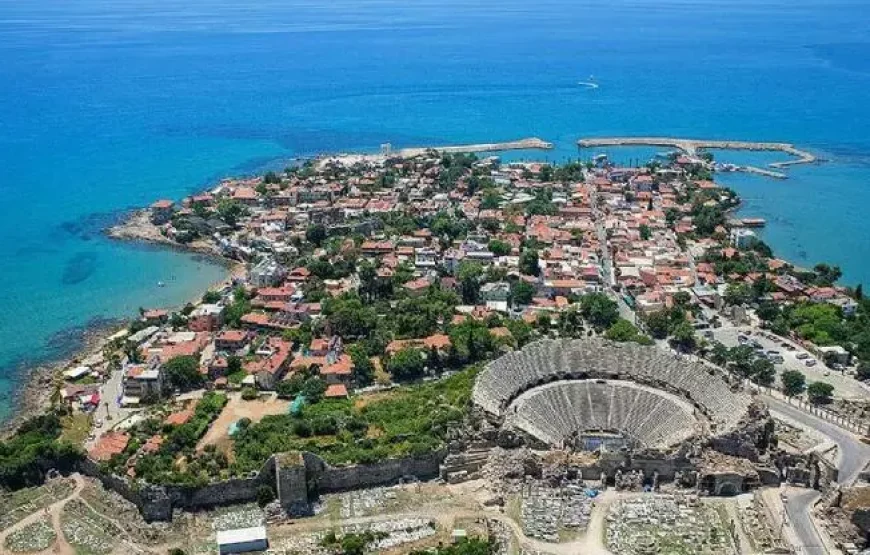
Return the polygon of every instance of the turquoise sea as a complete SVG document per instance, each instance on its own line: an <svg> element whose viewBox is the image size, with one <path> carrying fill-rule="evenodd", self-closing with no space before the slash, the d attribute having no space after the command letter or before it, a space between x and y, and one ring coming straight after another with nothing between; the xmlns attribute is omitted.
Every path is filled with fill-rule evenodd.
<svg viewBox="0 0 870 555"><path fill-rule="evenodd" d="M0 8L0 417L8 413L22 369L75 348L82 329L99 319L130 316L138 307L179 304L222 275L222 269L187 255L107 241L99 231L126 210L160 197L176 198L227 175L251 173L298 156L327 151L373 150L387 140L397 146L505 140L535 135L557 143L557 150L533 156L559 160L579 156L573 142L581 136L634 134L791 141L831 160L822 166L793 168L786 182L734 174L723 179L747 198L744 212L769 219L765 237L785 256L807 265L823 259L844 266L846 283L870 282L870 224L866 215L870 153L870 24L864 0L616 0L601 2L556 0L484 2L368 0L230 2L226 0L176 1L2 0ZM600 86L595 90L578 84L592 76ZM619 154L629 159L649 154L629 149Z"/></svg>

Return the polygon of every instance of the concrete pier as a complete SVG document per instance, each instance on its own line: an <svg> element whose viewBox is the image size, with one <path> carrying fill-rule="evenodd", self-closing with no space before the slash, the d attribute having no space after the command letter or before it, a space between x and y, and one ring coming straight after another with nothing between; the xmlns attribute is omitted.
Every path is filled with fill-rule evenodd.
<svg viewBox="0 0 870 555"><path fill-rule="evenodd" d="M796 148L793 144L787 143L690 139L659 137L611 137L607 138L593 138L581 139L577 143L580 148L616 146L651 146L675 148L689 155L697 155L698 150L711 149L746 150L757 151L779 151L796 157L796 159L772 163L768 165L773 168L782 168L793 165L813 163L819 161L814 155L806 151ZM779 178L784 175L777 172L772 172L767 176ZM758 168L754 168L754 173L759 173Z"/></svg>

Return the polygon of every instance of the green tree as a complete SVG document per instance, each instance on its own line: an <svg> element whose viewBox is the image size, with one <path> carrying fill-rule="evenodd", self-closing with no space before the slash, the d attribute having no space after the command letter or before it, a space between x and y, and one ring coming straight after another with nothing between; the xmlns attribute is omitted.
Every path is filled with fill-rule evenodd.
<svg viewBox="0 0 870 555"><path fill-rule="evenodd" d="M532 338L533 329L531 326L521 319L509 319L505 324L513 336L517 343L517 347L521 347L528 343Z"/></svg>
<svg viewBox="0 0 870 555"><path fill-rule="evenodd" d="M461 294L463 303L468 304L476 304L479 298L481 285L480 280L483 273L483 269L480 263L469 261L462 261L459 266L457 276L460 283Z"/></svg>
<svg viewBox="0 0 870 555"><path fill-rule="evenodd" d="M239 218L246 214L247 210L243 205L236 201L228 198L224 198L217 202L216 210L219 218L231 227L236 227Z"/></svg>
<svg viewBox="0 0 870 555"><path fill-rule="evenodd" d="M692 210L693 221L695 225L696 233L702 236L707 236L712 235L717 227L725 224L726 218L724 213L721 207L717 205L708 205L699 203L694 206Z"/></svg>
<svg viewBox="0 0 870 555"><path fill-rule="evenodd" d="M327 388L326 382L315 373L315 375L306 378L302 386L301 393L305 396L307 400L313 403L319 402L322 398Z"/></svg>
<svg viewBox="0 0 870 555"><path fill-rule="evenodd" d="M650 239L652 234L649 226L645 224L641 224L639 228L640 235L641 239L645 241Z"/></svg>
<svg viewBox="0 0 870 555"><path fill-rule="evenodd" d="M514 306L527 305L531 303L536 291L535 287L523 280L518 280L512 284L510 294L513 307Z"/></svg>
<svg viewBox="0 0 870 555"><path fill-rule="evenodd" d="M807 386L807 394L810 402L817 405L830 403L835 388L830 384L818 381L812 383Z"/></svg>
<svg viewBox="0 0 870 555"><path fill-rule="evenodd" d="M582 337L586 330L584 326L583 316L578 306L574 305L565 310L561 311L559 314L557 323L560 334L567 337Z"/></svg>
<svg viewBox="0 0 870 555"><path fill-rule="evenodd" d="M217 291L212 290L208 290L202 297L202 303L212 304L217 303L221 300L221 294Z"/></svg>
<svg viewBox="0 0 870 555"><path fill-rule="evenodd" d="M752 374L752 365L755 355L752 347L745 345L740 345L729 350L728 355L730 369L739 375L744 378L749 378Z"/></svg>
<svg viewBox="0 0 870 555"><path fill-rule="evenodd" d="M619 312L617 303L609 298L603 293L591 293L585 295L580 298L580 309L584 319L594 327L600 331L608 328L614 324L619 318Z"/></svg>
<svg viewBox="0 0 870 555"><path fill-rule="evenodd" d="M496 256L506 256L510 254L511 250L510 244L504 241L498 240L496 239L489 242L488 249Z"/></svg>
<svg viewBox="0 0 870 555"><path fill-rule="evenodd" d="M322 303L322 311L331 328L332 332L345 338L359 338L368 336L378 327L378 318L375 309L371 306L364 305L360 297L354 293L346 293L337 297L324 299Z"/></svg>
<svg viewBox="0 0 870 555"><path fill-rule="evenodd" d="M348 349L354 368L354 380L358 386L363 387L371 384L374 377L374 366L365 349L358 345L353 345Z"/></svg>
<svg viewBox="0 0 870 555"><path fill-rule="evenodd" d="M800 372L795 370L786 370L781 374L780 378L783 388L784 393L789 397L797 396L803 393L806 388L806 383L804 375Z"/></svg>
<svg viewBox="0 0 870 555"><path fill-rule="evenodd" d="M723 343L716 341L712 346L710 352L710 361L714 364L721 366L725 366L728 361L728 349Z"/></svg>
<svg viewBox="0 0 870 555"><path fill-rule="evenodd" d="M414 348L404 348L391 356L387 364L387 370L396 381L409 380L415 379L420 377L424 374L426 356L421 350Z"/></svg>
<svg viewBox="0 0 870 555"><path fill-rule="evenodd" d="M462 365L469 362L485 359L494 349L494 342L486 323L472 319L466 319L460 324L451 327L449 333L451 344L451 362L456 365Z"/></svg>
<svg viewBox="0 0 870 555"><path fill-rule="evenodd" d="M204 379L202 375L199 371L199 362L194 356L182 355L173 358L163 364L163 370L169 383L173 386L183 391L197 388L201 386Z"/></svg>
<svg viewBox="0 0 870 555"><path fill-rule="evenodd" d="M547 164L541 166L540 175L540 180L543 182L547 182L552 181L553 177L553 169L551 165Z"/></svg>
<svg viewBox="0 0 870 555"><path fill-rule="evenodd" d="M311 224L306 230L306 240L312 244L319 247L327 237L327 229L321 224Z"/></svg>
<svg viewBox="0 0 870 555"><path fill-rule="evenodd" d="M630 322L620 317L605 333L605 338L615 341L620 342L638 341L641 336L638 329Z"/></svg>
<svg viewBox="0 0 870 555"><path fill-rule="evenodd" d="M758 357L752 364L752 381L757 384L765 386L769 386L773 384L775 377L775 371L773 363L766 358Z"/></svg>
<svg viewBox="0 0 870 555"><path fill-rule="evenodd" d="M672 326L670 334L671 336L671 342L680 350L686 352L693 351L697 345L697 340L695 335L695 331L691 324L686 320L682 320Z"/></svg>
<svg viewBox="0 0 870 555"><path fill-rule="evenodd" d="M240 327L242 317L251 311L251 305L244 287L239 287L234 291L233 298L233 302L225 309L225 321L228 326L233 327Z"/></svg>
<svg viewBox="0 0 870 555"><path fill-rule="evenodd" d="M227 375L235 374L239 373L243 371L242 359L238 356L234 355L227 356Z"/></svg>
<svg viewBox="0 0 870 555"><path fill-rule="evenodd" d="M669 314L664 309L647 315L644 319L644 324L648 332L656 339L663 339L667 338L670 326Z"/></svg>
<svg viewBox="0 0 870 555"><path fill-rule="evenodd" d="M501 198L498 192L494 189L488 189L483 195L481 202L481 209L498 209L500 205Z"/></svg>
<svg viewBox="0 0 870 555"><path fill-rule="evenodd" d="M540 272L538 252L533 249L525 249L521 254L519 260L519 269L522 274L533 276L538 276Z"/></svg>
<svg viewBox="0 0 870 555"><path fill-rule="evenodd" d="M820 286L832 286L842 275L842 270L837 266L831 266L821 262L814 267L814 271L816 275L816 284Z"/></svg>
<svg viewBox="0 0 870 555"><path fill-rule="evenodd" d="M729 305L741 305L750 303L752 300L752 290L748 285L741 283L739 284L731 284L727 286L724 297L725 303Z"/></svg>

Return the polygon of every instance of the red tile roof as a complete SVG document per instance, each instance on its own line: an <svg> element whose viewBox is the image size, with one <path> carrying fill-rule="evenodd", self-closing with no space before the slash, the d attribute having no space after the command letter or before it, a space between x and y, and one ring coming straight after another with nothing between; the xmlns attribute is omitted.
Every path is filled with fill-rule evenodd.
<svg viewBox="0 0 870 555"><path fill-rule="evenodd" d="M331 384L325 389L324 396L327 398L345 398L349 395L346 386L343 384Z"/></svg>
<svg viewBox="0 0 870 555"><path fill-rule="evenodd" d="M114 456L123 452L126 448L130 439L130 435L125 432L109 432L101 437L97 444L89 451L90 458L99 462L107 461Z"/></svg>

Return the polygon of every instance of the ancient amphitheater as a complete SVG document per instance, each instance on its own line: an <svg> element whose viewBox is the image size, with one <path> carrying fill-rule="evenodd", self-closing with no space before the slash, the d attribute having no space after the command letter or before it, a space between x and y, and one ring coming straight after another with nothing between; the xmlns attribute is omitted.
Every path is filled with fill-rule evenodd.
<svg viewBox="0 0 870 555"><path fill-rule="evenodd" d="M678 359L659 349L630 343L615 343L600 339L575 340L544 340L529 345L520 351L510 353L493 362L478 376L473 392L473 400L494 424L524 433L541 442L556 447L565 447L582 437L625 439L632 447L665 450L696 436L714 436L732 431L746 414L750 404L750 397L736 391L718 374L704 366Z"/></svg>

